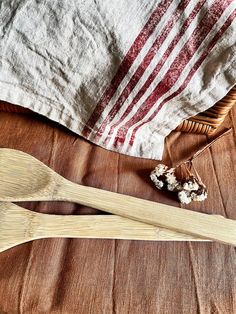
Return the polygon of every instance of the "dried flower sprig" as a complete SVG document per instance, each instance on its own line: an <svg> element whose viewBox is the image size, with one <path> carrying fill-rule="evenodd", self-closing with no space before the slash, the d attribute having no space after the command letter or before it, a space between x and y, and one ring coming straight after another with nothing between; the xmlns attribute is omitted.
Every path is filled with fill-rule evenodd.
<svg viewBox="0 0 236 314"><path fill-rule="evenodd" d="M200 150L195 153L190 159L180 164L173 168L169 168L163 164L158 164L155 169L151 172L150 177L155 185L159 190L166 189L177 194L179 201L183 204L188 204L192 201L203 201L207 198L208 194L206 187L202 182L200 177L196 170L194 175L191 171L192 165L192 161L217 140L226 135L232 131L232 129L228 129L221 134L216 138Z"/></svg>
<svg viewBox="0 0 236 314"><path fill-rule="evenodd" d="M188 204L192 201L204 201L207 197L207 190L204 184L196 177L191 173L184 179L177 175L177 168L168 168L165 164L160 164L151 172L150 177L154 183L157 188L161 190L165 188L172 192L176 192L178 196L180 202L184 204Z"/></svg>

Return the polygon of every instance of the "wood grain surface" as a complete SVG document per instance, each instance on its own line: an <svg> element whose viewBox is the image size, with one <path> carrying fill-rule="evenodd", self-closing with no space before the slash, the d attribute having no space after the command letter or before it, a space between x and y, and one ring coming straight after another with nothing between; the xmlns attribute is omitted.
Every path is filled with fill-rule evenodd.
<svg viewBox="0 0 236 314"><path fill-rule="evenodd" d="M235 248L221 244L211 243L169 242L75 239L46 239L23 244L0 254L0 313L77 313L82 314L93 313L140 314L217 313L230 314L236 313L236 263ZM173 195L155 189L149 179L149 174L157 162L117 154L92 145L64 128L38 115L32 115L0 112L0 147L8 147L22 150L33 155L67 178L79 183L122 193L175 206L179 205ZM235 197L236 175L236 108L233 109L221 128L233 126L233 132L216 143L194 161L194 165L209 190L209 197L205 202L192 204L187 207L202 212L219 214L236 220L236 202ZM164 160L168 165L175 164L188 157L212 139L203 135L183 134L176 132L167 137ZM19 203L26 208L39 212L59 214L94 214L95 210L72 203L48 202Z"/></svg>

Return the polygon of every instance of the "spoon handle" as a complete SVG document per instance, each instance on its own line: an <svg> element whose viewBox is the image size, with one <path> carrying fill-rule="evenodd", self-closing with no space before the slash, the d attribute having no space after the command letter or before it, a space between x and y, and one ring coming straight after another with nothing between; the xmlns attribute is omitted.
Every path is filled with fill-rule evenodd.
<svg viewBox="0 0 236 314"><path fill-rule="evenodd" d="M236 221L225 218L222 216L205 214L193 211L175 207L155 202L145 200L129 196L90 187L79 185L66 180L59 186L54 199L67 201L71 201L77 203L131 219L161 227L166 228L183 233L228 244L236 245Z"/></svg>

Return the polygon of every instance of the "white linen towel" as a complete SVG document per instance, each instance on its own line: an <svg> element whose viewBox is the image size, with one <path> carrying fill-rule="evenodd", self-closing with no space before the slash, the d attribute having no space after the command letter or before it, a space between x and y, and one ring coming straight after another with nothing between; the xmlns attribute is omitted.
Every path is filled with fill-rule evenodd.
<svg viewBox="0 0 236 314"><path fill-rule="evenodd" d="M63 0L1 0L0 5L0 99L29 108L60 123L91 141L105 148L129 155L157 159L161 159L164 145L164 138L185 119L207 109L224 96L236 82L236 1L232 0L155 0L79 0L75 1Z"/></svg>

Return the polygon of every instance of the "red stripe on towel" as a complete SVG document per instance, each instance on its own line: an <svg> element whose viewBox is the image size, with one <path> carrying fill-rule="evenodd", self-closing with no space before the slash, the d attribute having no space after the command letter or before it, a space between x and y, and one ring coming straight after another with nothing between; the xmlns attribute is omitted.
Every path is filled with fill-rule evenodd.
<svg viewBox="0 0 236 314"><path fill-rule="evenodd" d="M164 100L161 103L152 115L145 121L134 129L130 140L130 145L133 145L135 135L138 129L145 124L153 120L165 103L177 96L185 89L195 73L202 63L206 58L210 52L214 47L222 35L227 29L229 27L236 16L236 10L234 10L232 14L229 16L227 20L221 28L214 37L206 49L198 60L194 65L188 75L184 82L177 91L176 91Z"/></svg>
<svg viewBox="0 0 236 314"><path fill-rule="evenodd" d="M172 29L189 3L191 0L183 0L179 5L170 18L162 31L158 36L151 47L146 55L140 64L130 80L122 92L114 105L103 122L98 131L97 137L101 137L103 133L107 124L112 121L116 114L129 96L132 91L133 90L151 62L162 45L169 33ZM200 3L205 1L206 0L201 0Z"/></svg>
<svg viewBox="0 0 236 314"><path fill-rule="evenodd" d="M120 65L117 72L100 100L86 124L82 132L83 136L87 137L91 132L91 131L97 122L103 112L104 109L112 98L121 82L128 72L133 63L143 47L153 32L156 26L159 22L173 0L163 0L157 7L154 11L134 42L126 55Z"/></svg>
<svg viewBox="0 0 236 314"><path fill-rule="evenodd" d="M175 47L186 31L197 14L200 10L202 6L205 2L205 0L200 0L197 4L189 16L184 23L180 31L174 38L168 47L164 54L162 58L158 63L151 74L150 75L145 83L138 92L134 98L131 103L127 108L127 113L129 113L144 94L153 81L160 71L162 67ZM127 115L123 115L120 120L113 125L110 130L108 136L105 141L106 142L110 141L109 140L109 136L113 133L115 127L117 127L125 117ZM100 129L99 128L98 137L101 133Z"/></svg>
<svg viewBox="0 0 236 314"><path fill-rule="evenodd" d="M217 0L211 7L202 19L187 42L182 49L171 65L169 69L160 83L156 87L146 100L138 109L135 115L126 122L124 126L120 127L115 138L114 145L119 142L122 143L125 141L125 137L129 128L139 121L143 119L159 98L168 92L174 85L177 81L190 60L193 57L197 50L216 23L225 10L232 1L233 0ZM127 110L122 117L123 119L127 116L129 112Z"/></svg>

